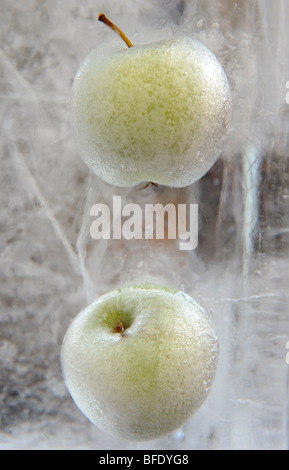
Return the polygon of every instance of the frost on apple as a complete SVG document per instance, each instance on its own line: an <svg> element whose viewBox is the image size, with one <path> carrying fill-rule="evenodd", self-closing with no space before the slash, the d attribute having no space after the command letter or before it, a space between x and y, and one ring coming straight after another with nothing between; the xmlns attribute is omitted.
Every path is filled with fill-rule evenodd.
<svg viewBox="0 0 289 470"><path fill-rule="evenodd" d="M179 427L199 408L206 398L211 387L216 373L218 352L218 342L211 322L201 307L192 299L183 293L164 288L149 286L131 286L110 292L99 299L76 317L65 336L62 349L62 365L65 382L76 404L93 423L104 430L130 440L150 440L165 434Z"/></svg>
<svg viewBox="0 0 289 470"><path fill-rule="evenodd" d="M82 65L75 79L72 91L72 121L80 154L91 169L106 182L119 186L131 186L143 181L149 181L174 187L184 187L201 178L211 167L219 157L230 120L231 104L230 88L224 71L215 56L199 42L187 37L136 46L106 55L98 48L89 55Z"/></svg>

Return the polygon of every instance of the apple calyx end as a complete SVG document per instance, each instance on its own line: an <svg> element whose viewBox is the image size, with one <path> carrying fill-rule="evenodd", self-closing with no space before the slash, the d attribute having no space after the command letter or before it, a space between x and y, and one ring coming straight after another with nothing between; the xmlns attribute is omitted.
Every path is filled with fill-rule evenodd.
<svg viewBox="0 0 289 470"><path fill-rule="evenodd" d="M147 188L151 185L155 187L158 187L158 184L153 182L148 182L146 185L138 189L138 190L142 190Z"/></svg>

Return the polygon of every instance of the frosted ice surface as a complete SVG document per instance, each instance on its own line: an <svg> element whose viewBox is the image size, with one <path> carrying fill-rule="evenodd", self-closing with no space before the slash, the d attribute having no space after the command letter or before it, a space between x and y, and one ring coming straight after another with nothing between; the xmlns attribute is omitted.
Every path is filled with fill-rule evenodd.
<svg viewBox="0 0 289 470"><path fill-rule="evenodd" d="M70 84L81 62L96 44L112 41L119 47L119 38L95 20L104 7L104 2L67 0L61 2L33 0L22 2L12 0L1 3L0 30L1 163L0 180L1 213L0 222L0 416L0 448L126 449L135 445L108 435L89 423L73 403L64 385L60 368L60 350L63 337L72 318L95 297L122 282L150 277L186 291L211 313L220 342L220 362L215 384L205 404L183 429L165 438L152 442L144 448L237 449L285 449L288 441L286 345L288 341L288 124L289 108L285 100L288 77L288 4L287 0L237 1L230 0L183 2L149 0L145 2L105 0L106 13L132 38L154 37L156 29L164 27L173 33L188 34L201 41L215 53L225 69L233 92L233 117L228 142L218 163L199 183L185 191L151 187L143 191L118 191L90 175L78 156L69 122ZM121 240L94 242L89 234L91 204L101 202L111 204L112 194L122 194L123 202L190 201L199 203L199 246L191 253L178 251L173 241L151 243Z"/></svg>

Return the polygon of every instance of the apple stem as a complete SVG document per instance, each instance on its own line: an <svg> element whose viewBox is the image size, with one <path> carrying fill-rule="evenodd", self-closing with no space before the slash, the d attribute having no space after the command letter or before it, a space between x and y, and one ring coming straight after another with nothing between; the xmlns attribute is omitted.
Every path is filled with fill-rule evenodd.
<svg viewBox="0 0 289 470"><path fill-rule="evenodd" d="M126 37L124 33L102 13L100 13L98 19L100 21L104 23L117 33L122 38L129 48L132 47L133 47L133 45L130 40Z"/></svg>
<svg viewBox="0 0 289 470"><path fill-rule="evenodd" d="M122 322L119 322L116 326L114 330L117 333L121 333L123 335L125 328Z"/></svg>

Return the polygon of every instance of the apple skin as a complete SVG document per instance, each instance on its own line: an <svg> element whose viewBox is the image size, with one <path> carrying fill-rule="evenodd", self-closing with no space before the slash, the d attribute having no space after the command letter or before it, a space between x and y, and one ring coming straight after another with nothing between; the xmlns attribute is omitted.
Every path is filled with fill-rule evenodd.
<svg viewBox="0 0 289 470"><path fill-rule="evenodd" d="M72 397L79 408L95 425L111 434L133 441L150 440L166 434L181 426L202 404L206 398L213 383L217 367L218 353L218 342L212 323L204 311L194 300L184 293L158 286L137 285L120 288L105 294L79 314L73 321L64 337L61 354L62 369L65 383ZM124 332L117 332L116 328L121 321L124 326Z"/></svg>
<svg viewBox="0 0 289 470"><path fill-rule="evenodd" d="M98 49L94 50L84 61L75 77L72 89L71 110L73 128L80 155L91 170L108 183L123 187L130 187L144 181L148 181L173 187L185 187L201 178L211 167L220 155L230 121L231 111L231 94L229 84L223 68L210 50L199 42L188 37L179 38L126 48L114 54L103 53Z"/></svg>

